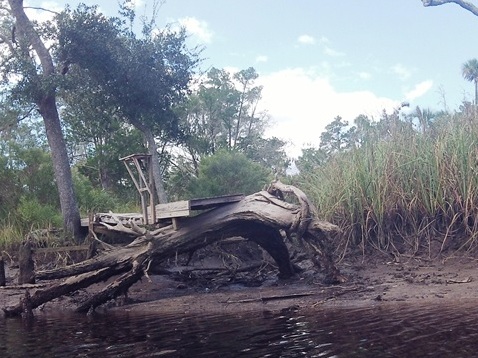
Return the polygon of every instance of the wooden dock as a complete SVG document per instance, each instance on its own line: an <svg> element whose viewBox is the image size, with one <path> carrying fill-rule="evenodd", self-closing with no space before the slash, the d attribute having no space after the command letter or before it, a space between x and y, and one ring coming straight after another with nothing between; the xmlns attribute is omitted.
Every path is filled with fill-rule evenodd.
<svg viewBox="0 0 478 358"><path fill-rule="evenodd" d="M153 216L155 219L154 224L161 223L165 224L171 221L175 229L179 228L179 218L188 217L199 211L211 209L240 201L244 198L244 194L235 194L205 198L193 199L162 204L155 205L155 216L151 215L150 207L147 208L148 214L148 219L147 223L153 223ZM113 213L96 213L92 219L88 218L82 219L82 226L86 227L90 226L92 220L94 224L106 223L112 225L117 224L118 219L123 225L131 221L138 225L145 225L145 215L142 213Z"/></svg>

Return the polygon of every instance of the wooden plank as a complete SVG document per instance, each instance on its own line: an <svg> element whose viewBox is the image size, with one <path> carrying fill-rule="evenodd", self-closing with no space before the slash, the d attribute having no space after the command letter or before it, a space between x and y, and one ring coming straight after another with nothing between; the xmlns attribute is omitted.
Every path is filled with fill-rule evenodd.
<svg viewBox="0 0 478 358"><path fill-rule="evenodd" d="M169 219L182 217L186 217L191 215L192 210L202 210L229 204L234 202L238 202L244 198L244 194L232 194L234 195L229 195L214 197L193 199L162 204L158 204L155 206L156 220L163 219ZM123 224L131 220L132 220L138 224L144 224L143 215L139 213L124 213L118 214L112 214L119 219ZM116 222L110 213L96 213L95 216L100 222L104 222L110 224L115 224ZM81 226L88 226L88 219L86 218L81 221ZM147 209L149 219L151 217L150 206Z"/></svg>
<svg viewBox="0 0 478 358"><path fill-rule="evenodd" d="M190 201L190 206L191 210L201 210L206 209L231 203L240 201L244 198L244 194L235 194L231 195L227 195L215 197L206 198L192 199Z"/></svg>
<svg viewBox="0 0 478 358"><path fill-rule="evenodd" d="M190 205L190 201L179 201L163 204L158 204L155 206L156 210L156 219L160 219L189 216L191 214Z"/></svg>

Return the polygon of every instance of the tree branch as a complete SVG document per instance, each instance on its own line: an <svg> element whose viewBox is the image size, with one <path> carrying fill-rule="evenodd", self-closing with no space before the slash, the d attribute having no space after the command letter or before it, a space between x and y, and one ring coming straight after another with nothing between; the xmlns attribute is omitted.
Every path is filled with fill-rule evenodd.
<svg viewBox="0 0 478 358"><path fill-rule="evenodd" d="M437 6L449 3L454 3L458 5L476 16L478 16L478 7L471 3L467 1L459 0L422 0L423 5L426 7L433 6Z"/></svg>
<svg viewBox="0 0 478 358"><path fill-rule="evenodd" d="M44 11L52 13L56 15L58 15L61 13L52 10L40 7L26 6L22 7L25 9L31 9Z"/></svg>

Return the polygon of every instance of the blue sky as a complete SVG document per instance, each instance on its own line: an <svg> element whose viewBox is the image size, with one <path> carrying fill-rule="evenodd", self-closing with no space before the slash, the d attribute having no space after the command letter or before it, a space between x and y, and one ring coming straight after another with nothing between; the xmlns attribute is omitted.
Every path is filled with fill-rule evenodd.
<svg viewBox="0 0 478 358"><path fill-rule="evenodd" d="M462 79L461 66L467 60L478 57L478 47L476 39L478 32L478 17L453 4L425 8L419 0L166 0L159 10L158 24L174 23L184 25L190 34L190 43L204 45L204 70L211 66L236 70L254 67L260 75L258 82L264 86L261 108L268 111L271 118L271 127L267 133L291 142L288 151L291 156L299 156L301 148L310 145L317 146L324 127L338 115L351 122L361 113L377 119L383 109L391 111L403 101L409 101L411 110L418 106L435 110L456 110L463 99L471 100L475 94L473 84ZM77 1L49 1L25 0L25 4L60 9L67 3L75 8ZM117 15L117 1L85 1L88 5L97 4L108 15ZM148 14L152 5L151 0L136 1L138 15Z"/></svg>

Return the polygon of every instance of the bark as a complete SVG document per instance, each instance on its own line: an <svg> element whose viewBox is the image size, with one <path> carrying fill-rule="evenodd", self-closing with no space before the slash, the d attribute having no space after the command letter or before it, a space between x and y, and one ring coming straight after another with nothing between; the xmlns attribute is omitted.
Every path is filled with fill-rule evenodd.
<svg viewBox="0 0 478 358"><path fill-rule="evenodd" d="M16 21L16 33L18 37L23 39L26 43L30 44L40 60L42 70L39 76L44 83L41 86L45 88L34 99L40 113L44 121L47 138L51 151L55 176L60 198L60 204L66 230L77 238L81 238L80 227L80 217L73 189L73 183L67 150L62 131L56 103L56 88L52 85L47 85L48 82L54 83L55 69L52 57L24 11L23 6L23 0L9 0L10 7L13 15Z"/></svg>
<svg viewBox="0 0 478 358"><path fill-rule="evenodd" d="M32 247L31 242L32 241L28 240L22 244L19 251L19 269L18 284L22 285L23 284L35 284L34 262L32 258Z"/></svg>
<svg viewBox="0 0 478 358"><path fill-rule="evenodd" d="M295 274L286 242L307 254L325 273L325 282L330 283L343 282L343 278L333 262L331 253L333 249L332 236L340 231L336 226L318 219L315 210L303 192L296 188L276 182L271 185L269 189L246 197L242 200L185 219L178 231L169 226L150 231L132 224L128 227L119 223L114 226L103 224L110 229L123 232L128 235L134 234L137 238L129 245L107 251L95 258L64 268L38 272L36 276L37 280L58 279L68 277L65 281L54 284L43 290L35 292L30 299L31 306L35 308L53 299L117 275L122 275L78 307L78 312L86 312L118 296L126 293L129 287L146 274L149 267L182 253L188 253L218 241L239 236L255 242L267 251L277 264L279 278L293 278ZM22 314L22 306L4 307L4 311L7 316ZM283 196L288 193L295 196L298 205L282 200Z"/></svg>
<svg viewBox="0 0 478 358"><path fill-rule="evenodd" d="M437 6L449 3L454 3L458 5L464 9L470 12L476 16L478 16L478 7L471 3L467 1L459 0L422 0L423 5L426 7L433 6Z"/></svg>

